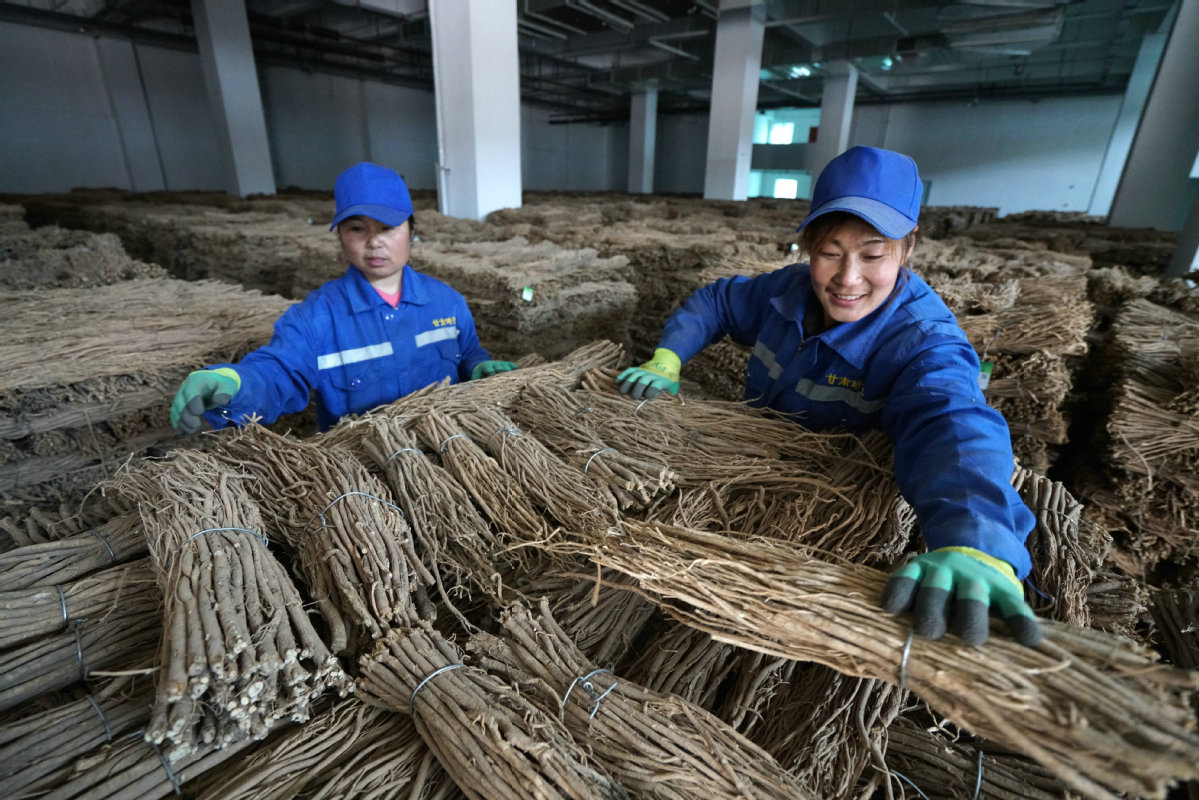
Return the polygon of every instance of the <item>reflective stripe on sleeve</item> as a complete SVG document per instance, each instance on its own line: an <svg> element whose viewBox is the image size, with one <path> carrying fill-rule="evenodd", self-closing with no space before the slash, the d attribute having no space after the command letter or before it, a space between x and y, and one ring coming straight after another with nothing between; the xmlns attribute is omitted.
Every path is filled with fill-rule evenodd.
<svg viewBox="0 0 1199 800"><path fill-rule="evenodd" d="M840 402L852 407L863 414L871 414L880 410L884 404L883 400L868 401L862 395L860 391L838 386L831 386L808 379L803 379L798 382L795 388L797 393L815 402Z"/></svg>
<svg viewBox="0 0 1199 800"><path fill-rule="evenodd" d="M421 347L441 341L458 338L459 331L456 326L448 326L427 331L420 333L415 336L415 342L417 347Z"/></svg>
<svg viewBox="0 0 1199 800"><path fill-rule="evenodd" d="M752 355L760 360L767 367L769 379L776 380L782 372L783 368L776 360L773 352L761 341L756 341L752 351Z"/></svg>
<svg viewBox="0 0 1199 800"><path fill-rule="evenodd" d="M392 355L393 349L391 342L383 342L383 343L340 351L319 356L317 361L319 370L325 370L360 362Z"/></svg>

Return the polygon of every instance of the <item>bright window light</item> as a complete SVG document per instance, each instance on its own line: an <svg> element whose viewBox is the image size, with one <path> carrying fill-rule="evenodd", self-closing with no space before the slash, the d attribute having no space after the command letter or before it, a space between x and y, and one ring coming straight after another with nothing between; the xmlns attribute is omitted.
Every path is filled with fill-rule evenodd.
<svg viewBox="0 0 1199 800"><path fill-rule="evenodd" d="M798 185L798 181L794 179L785 178L775 179L774 186L773 197L780 199L795 199L797 195Z"/></svg>
<svg viewBox="0 0 1199 800"><path fill-rule="evenodd" d="M794 125L793 121L784 123L776 123L771 126L768 140L769 144L780 144L784 145L793 143Z"/></svg>

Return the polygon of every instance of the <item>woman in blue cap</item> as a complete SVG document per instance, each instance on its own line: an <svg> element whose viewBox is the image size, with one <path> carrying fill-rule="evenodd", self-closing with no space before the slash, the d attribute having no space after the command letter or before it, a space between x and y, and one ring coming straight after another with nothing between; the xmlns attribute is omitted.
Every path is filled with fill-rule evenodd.
<svg viewBox="0 0 1199 800"><path fill-rule="evenodd" d="M171 424L184 433L196 433L205 418L215 429L242 422L255 415L268 424L283 414L303 411L315 389L319 428L326 431L345 415L361 413L436 382L475 379L515 368L512 362L493 360L479 342L471 313L463 297L447 284L413 270L408 261L413 233L413 205L403 178L391 169L363 161L342 172L335 183L335 213L330 230L336 230L348 267L344 275L317 288L277 320L270 343L250 353L237 364L217 364L189 374L174 397L170 413Z"/></svg>
<svg viewBox="0 0 1199 800"><path fill-rule="evenodd" d="M897 570L886 587L882 604L891 613L913 610L916 634L938 639L951 627L966 643L980 645L988 639L988 610L997 609L1019 641L1033 647L1042 635L1020 583L1032 567L1024 541L1036 522L1009 481L1014 468L1009 431L1003 416L986 404L979 387L979 359L949 309L928 285L904 265L913 250L923 186L913 159L892 151L858 145L832 160L816 180L810 212L799 229L802 250L810 259L761 276L724 278L695 292L669 319L651 361L624 371L617 379L622 393L645 399L665 390L677 394L680 365L725 335L752 350L746 376L745 399L753 405L794 415L812 430L882 428L893 440L898 488L915 510L929 551Z"/></svg>

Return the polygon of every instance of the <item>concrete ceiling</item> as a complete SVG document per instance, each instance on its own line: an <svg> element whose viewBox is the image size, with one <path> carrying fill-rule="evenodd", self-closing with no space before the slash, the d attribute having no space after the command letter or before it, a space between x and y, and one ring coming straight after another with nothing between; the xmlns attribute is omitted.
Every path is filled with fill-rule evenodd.
<svg viewBox="0 0 1199 800"><path fill-rule="evenodd" d="M819 105L824 73L848 62L859 70L857 103L1007 96L1020 97L1124 91L1144 35L1169 30L1178 0L764 0L765 31L758 108ZM652 84L659 89L659 114L708 109L719 0L511 0L517 4L522 99L551 109L554 121L616 121L628 118L630 94ZM247 0L251 34L258 62L370 77L393 83L432 88L431 43L426 0ZM0 19L131 38L163 45L194 48L190 2L134 0L31 0L0 3Z"/></svg>

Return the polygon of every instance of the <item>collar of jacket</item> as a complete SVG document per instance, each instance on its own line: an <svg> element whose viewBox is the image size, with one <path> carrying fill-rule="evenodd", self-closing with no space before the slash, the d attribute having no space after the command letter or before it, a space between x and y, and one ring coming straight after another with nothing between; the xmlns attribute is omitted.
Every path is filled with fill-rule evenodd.
<svg viewBox="0 0 1199 800"><path fill-rule="evenodd" d="M902 297L911 284L911 274L906 266L900 268L895 287L882 305L860 321L839 324L818 335L819 340L855 367L863 368L870 353L875 352L877 339L887 328L894 314L902 303ZM803 317L809 302L819 302L813 295L808 264L797 270L787 290L771 299L771 304L779 314L796 326L802 337Z"/></svg>
<svg viewBox="0 0 1199 800"><path fill-rule="evenodd" d="M357 267L351 264L347 268L347 296L353 313L358 313L372 309L386 303ZM402 282L401 304L426 305L431 299L426 283L426 277L407 264L403 267Z"/></svg>

